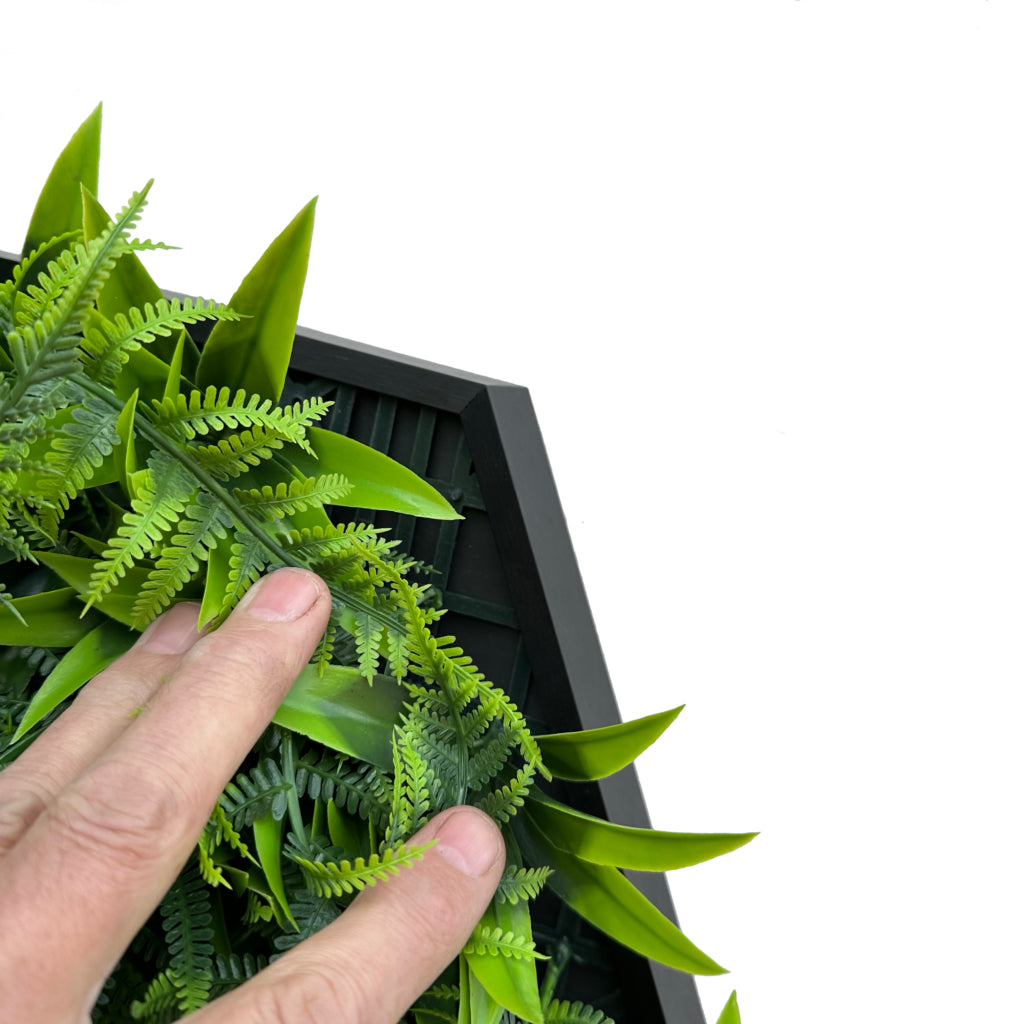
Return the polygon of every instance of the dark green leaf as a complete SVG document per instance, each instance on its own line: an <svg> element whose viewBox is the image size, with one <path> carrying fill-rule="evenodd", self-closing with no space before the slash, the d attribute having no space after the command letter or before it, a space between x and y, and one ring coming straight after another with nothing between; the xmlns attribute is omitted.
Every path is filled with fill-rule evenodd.
<svg viewBox="0 0 1024 1024"><path fill-rule="evenodd" d="M17 611L0 604L0 645L13 646L31 646L61 648L73 646L99 624L101 617L93 612L82 619L82 605L72 588L63 588L34 595L14 599L11 603ZM44 562L44 557L36 555ZM25 621L19 621L18 615Z"/></svg>

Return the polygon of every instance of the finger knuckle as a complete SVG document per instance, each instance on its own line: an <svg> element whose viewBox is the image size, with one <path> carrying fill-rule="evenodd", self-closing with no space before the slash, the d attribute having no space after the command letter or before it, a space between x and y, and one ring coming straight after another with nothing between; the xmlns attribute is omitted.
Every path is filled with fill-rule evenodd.
<svg viewBox="0 0 1024 1024"><path fill-rule="evenodd" d="M0 858L10 852L27 830L46 808L49 796L43 785L26 776L13 786L0 786Z"/></svg>
<svg viewBox="0 0 1024 1024"><path fill-rule="evenodd" d="M112 763L94 770L87 784L68 788L51 807L49 824L57 840L80 855L115 865L122 871L144 873L167 857L167 837L176 831L186 809L186 802L182 792L161 779L153 780L137 764L126 770L124 766Z"/></svg>

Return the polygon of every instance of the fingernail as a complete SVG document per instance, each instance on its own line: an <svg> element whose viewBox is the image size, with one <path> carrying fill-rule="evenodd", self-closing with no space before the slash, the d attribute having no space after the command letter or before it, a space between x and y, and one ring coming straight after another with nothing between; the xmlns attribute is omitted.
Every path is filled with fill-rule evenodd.
<svg viewBox="0 0 1024 1024"><path fill-rule="evenodd" d="M504 846L500 832L495 824L483 814L466 809L461 809L452 813L442 824L437 836L436 851L457 870L472 877L480 877L488 871L502 852Z"/></svg>
<svg viewBox="0 0 1024 1024"><path fill-rule="evenodd" d="M257 581L247 592L238 605L238 609L257 618L272 621L293 621L303 616L319 598L322 588L315 576L307 571L288 567L280 569Z"/></svg>
<svg viewBox="0 0 1024 1024"><path fill-rule="evenodd" d="M170 609L150 624L138 641L139 646L152 653L181 654L190 648L199 638L197 628L198 604L191 602L183 602Z"/></svg>

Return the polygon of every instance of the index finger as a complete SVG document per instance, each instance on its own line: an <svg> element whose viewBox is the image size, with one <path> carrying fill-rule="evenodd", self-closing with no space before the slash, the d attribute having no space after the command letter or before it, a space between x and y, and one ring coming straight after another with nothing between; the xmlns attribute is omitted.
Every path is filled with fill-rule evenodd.
<svg viewBox="0 0 1024 1024"><path fill-rule="evenodd" d="M131 726L90 768L63 789L22 838L16 853L0 865L5 925L0 931L0 958L29 1000L20 1019L69 1019L80 1012L93 987L110 969L167 890L187 858L222 789L267 722L314 649L326 624L330 603L326 586L311 572L285 568L256 583L220 629L196 642Z"/></svg>

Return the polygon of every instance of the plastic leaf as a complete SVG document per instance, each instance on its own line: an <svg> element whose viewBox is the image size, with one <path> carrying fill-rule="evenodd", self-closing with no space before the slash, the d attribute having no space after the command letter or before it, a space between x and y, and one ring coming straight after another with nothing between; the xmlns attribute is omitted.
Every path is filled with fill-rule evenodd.
<svg viewBox="0 0 1024 1024"><path fill-rule="evenodd" d="M316 457L298 451L289 457L295 466L308 477L328 473L340 473L352 486L345 498L346 506L355 509L375 509L393 511L431 519L453 520L463 518L439 492L410 469L380 452L349 437L317 427L310 427L307 436Z"/></svg>
<svg viewBox="0 0 1024 1024"><path fill-rule="evenodd" d="M121 485L127 495L135 497L129 485L129 476L139 470L135 446L134 421L139 391L135 390L126 402L117 420L116 431L121 443L115 447L112 454L117 470Z"/></svg>
<svg viewBox="0 0 1024 1024"><path fill-rule="evenodd" d="M278 401L281 395L293 343L301 297L307 269L316 203L315 199L303 208L268 248L240 285L229 303L232 308L250 319L233 322L219 322L214 328L202 352L197 372L197 384L201 388L211 385L245 391Z"/></svg>
<svg viewBox="0 0 1024 1024"><path fill-rule="evenodd" d="M544 836L542 829L525 809L513 821L514 833L530 863L550 865L555 872L548 881L548 887L583 918L618 942L640 954L664 964L697 975L715 975L725 973L724 969L700 950L616 868L589 863L559 849Z"/></svg>
<svg viewBox="0 0 1024 1024"><path fill-rule="evenodd" d="M128 650L136 638L135 634L117 623L106 621L99 625L75 644L48 675L33 697L11 741L15 742L63 701Z"/></svg>
<svg viewBox="0 0 1024 1024"><path fill-rule="evenodd" d="M23 250L25 256L54 237L83 227L82 213L81 186L84 185L93 192L97 191L98 183L102 105L100 103L79 127L57 159L39 197L30 222Z"/></svg>
<svg viewBox="0 0 1024 1024"><path fill-rule="evenodd" d="M629 764L641 753L657 740L683 709L682 705L674 709L615 725L596 729L536 736L545 764L554 776L573 781L591 781L609 776Z"/></svg>
<svg viewBox="0 0 1024 1024"><path fill-rule="evenodd" d="M473 941L482 929L489 929L490 934L523 936L528 947L533 946L529 905L524 901L514 905L508 903L496 904L492 901L485 912L473 937L463 952L471 973L487 991L492 998L524 1020L536 1024L543 1024L544 1018L538 986L535 960L533 956L510 956L475 950Z"/></svg>
<svg viewBox="0 0 1024 1024"><path fill-rule="evenodd" d="M25 597L17 598L10 602L13 608L0 604L0 645L51 647L57 648L72 647L101 622L100 615L92 614L83 619L81 615L82 607L72 588L61 588ZM41 555L37 555L40 561L46 561Z"/></svg>
<svg viewBox="0 0 1024 1024"><path fill-rule="evenodd" d="M377 676L372 687L357 669L333 665L325 665L322 676L317 665L306 665L274 716L275 723L323 744L333 750L352 755L386 770L392 769L391 737L394 728L399 722L405 696L404 690L388 677Z"/></svg>
<svg viewBox="0 0 1024 1024"><path fill-rule="evenodd" d="M561 849L589 862L627 869L651 871L666 871L694 865L735 850L751 841L758 833L732 834L701 834L669 832L617 825L566 806L535 790L526 799L530 816L544 832L548 839Z"/></svg>
<svg viewBox="0 0 1024 1024"><path fill-rule="evenodd" d="M295 920L288 903L281 867L281 843L284 825L283 819L276 821L272 813L253 821L252 826L257 855L269 887L288 921L298 930L298 926Z"/></svg>
<svg viewBox="0 0 1024 1024"><path fill-rule="evenodd" d="M741 1020L739 1010L736 991L734 990L731 994L723 1010L718 1019L717 1024L741 1024Z"/></svg>

